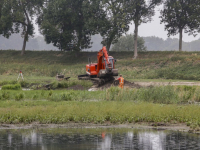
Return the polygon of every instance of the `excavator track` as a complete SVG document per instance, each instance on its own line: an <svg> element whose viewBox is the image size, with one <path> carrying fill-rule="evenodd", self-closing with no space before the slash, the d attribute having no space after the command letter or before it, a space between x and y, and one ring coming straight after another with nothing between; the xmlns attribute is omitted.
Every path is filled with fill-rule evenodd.
<svg viewBox="0 0 200 150"><path fill-rule="evenodd" d="M100 78L92 78L86 74L82 75L79 75L78 78L80 80L91 80L95 86L96 84L98 88L99 87L109 82L112 82L113 80L113 84L116 85L117 84L114 77Z"/></svg>
<svg viewBox="0 0 200 150"><path fill-rule="evenodd" d="M86 74L82 75L78 75L78 79L81 80L90 80L90 77Z"/></svg>

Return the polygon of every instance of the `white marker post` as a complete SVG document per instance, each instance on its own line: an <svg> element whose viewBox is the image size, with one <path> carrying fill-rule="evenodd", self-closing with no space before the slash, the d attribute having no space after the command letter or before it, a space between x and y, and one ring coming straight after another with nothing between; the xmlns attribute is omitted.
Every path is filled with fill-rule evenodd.
<svg viewBox="0 0 200 150"><path fill-rule="evenodd" d="M22 80L24 81L23 75L21 70L17 79L17 82L20 76L21 76Z"/></svg>

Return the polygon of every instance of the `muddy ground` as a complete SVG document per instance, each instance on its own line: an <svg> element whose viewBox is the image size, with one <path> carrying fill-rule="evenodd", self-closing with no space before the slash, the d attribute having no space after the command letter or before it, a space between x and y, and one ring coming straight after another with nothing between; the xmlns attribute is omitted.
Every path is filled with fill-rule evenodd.
<svg viewBox="0 0 200 150"><path fill-rule="evenodd" d="M184 124L162 124L155 126L154 124L148 123L135 123L117 124L112 124L108 122L103 124L85 123L73 123L73 122L62 124L42 124L35 122L34 122L30 124L0 124L0 129L26 129L45 128L128 128L143 129L147 129L164 130L179 131L183 132L198 133L199 135L200 131L190 130L192 129Z"/></svg>
<svg viewBox="0 0 200 150"><path fill-rule="evenodd" d="M126 80L125 79L124 87L127 88L136 88L138 89L142 87L149 87L158 86L162 86L173 85L171 86L179 85L196 86L200 86L200 82L130 82ZM113 81L110 81L103 85L99 86L98 85L94 83L92 87L88 90L94 91L95 90L101 90L109 88L112 86L117 86L119 85L114 85ZM80 85L77 85L73 86L67 89L80 90L84 90L86 89L82 86Z"/></svg>

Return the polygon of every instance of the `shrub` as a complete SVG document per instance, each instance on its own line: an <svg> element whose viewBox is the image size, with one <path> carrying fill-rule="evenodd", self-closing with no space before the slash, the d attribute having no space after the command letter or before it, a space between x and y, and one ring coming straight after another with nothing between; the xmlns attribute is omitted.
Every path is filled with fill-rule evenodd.
<svg viewBox="0 0 200 150"><path fill-rule="evenodd" d="M38 97L37 93L36 95L35 93L32 98L34 100L36 100Z"/></svg>
<svg viewBox="0 0 200 150"><path fill-rule="evenodd" d="M21 85L20 84L16 84L12 85L13 84L10 84L2 86L2 90L21 90Z"/></svg>
<svg viewBox="0 0 200 150"><path fill-rule="evenodd" d="M2 85L11 84L17 84L17 81L2 81L1 80L0 85L4 86Z"/></svg>
<svg viewBox="0 0 200 150"><path fill-rule="evenodd" d="M21 83L20 81L21 87L28 87L29 83L25 81L21 81Z"/></svg>
<svg viewBox="0 0 200 150"><path fill-rule="evenodd" d="M1 96L2 98L3 99L8 100L10 97L9 92L3 91Z"/></svg>
<svg viewBox="0 0 200 150"><path fill-rule="evenodd" d="M61 100L70 101L77 99L76 98L76 93L73 91L71 90L67 92L61 94Z"/></svg>
<svg viewBox="0 0 200 150"><path fill-rule="evenodd" d="M15 100L18 101L23 99L24 98L24 94L22 93L18 93L20 94L15 95Z"/></svg>

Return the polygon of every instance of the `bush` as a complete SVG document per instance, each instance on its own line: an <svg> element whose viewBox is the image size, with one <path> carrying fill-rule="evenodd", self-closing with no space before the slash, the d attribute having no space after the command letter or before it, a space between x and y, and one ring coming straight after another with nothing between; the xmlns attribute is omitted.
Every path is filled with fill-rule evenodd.
<svg viewBox="0 0 200 150"><path fill-rule="evenodd" d="M1 94L2 99L7 100L10 98L9 92L3 91L2 96Z"/></svg>
<svg viewBox="0 0 200 150"><path fill-rule="evenodd" d="M0 84L1 86L9 84L17 84L17 81L1 81Z"/></svg>
<svg viewBox="0 0 200 150"><path fill-rule="evenodd" d="M13 85L10 84L2 86L2 90L21 90L21 85L19 84L15 84Z"/></svg>
<svg viewBox="0 0 200 150"><path fill-rule="evenodd" d="M76 99L76 93L75 92L71 90L72 91L65 92L67 93L62 93L61 96L61 100L70 101L71 101Z"/></svg>
<svg viewBox="0 0 200 150"><path fill-rule="evenodd" d="M22 100L24 98L24 94L22 93L20 93L16 95L15 98L16 101Z"/></svg>
<svg viewBox="0 0 200 150"><path fill-rule="evenodd" d="M21 87L28 87L29 83L25 81L21 81L21 83L20 81Z"/></svg>
<svg viewBox="0 0 200 150"><path fill-rule="evenodd" d="M38 95L36 94L34 94L32 98L34 100L38 99Z"/></svg>

